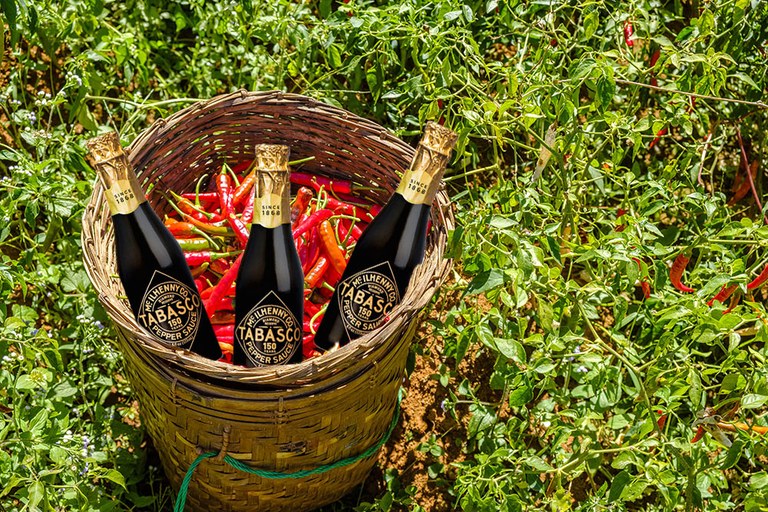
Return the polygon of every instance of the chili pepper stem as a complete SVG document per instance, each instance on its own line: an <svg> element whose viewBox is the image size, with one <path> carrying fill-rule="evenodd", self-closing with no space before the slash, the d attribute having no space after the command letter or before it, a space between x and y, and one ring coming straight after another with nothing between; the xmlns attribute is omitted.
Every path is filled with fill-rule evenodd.
<svg viewBox="0 0 768 512"><path fill-rule="evenodd" d="M230 168L228 164L224 163L222 166L222 172L226 172L228 174L232 177L235 188L239 187L240 185L240 181L238 177L234 171Z"/></svg>
<svg viewBox="0 0 768 512"><path fill-rule="evenodd" d="M195 188L195 204L198 208L199 207L201 206L199 198L200 190L203 181L208 175L209 174L205 173L197 180Z"/></svg>
<svg viewBox="0 0 768 512"><path fill-rule="evenodd" d="M317 319L324 314L327 308L327 304L325 304L316 314L311 317L309 324L311 333L314 335L316 334L316 329L314 328L314 324Z"/></svg>
<svg viewBox="0 0 768 512"><path fill-rule="evenodd" d="M290 166L295 166L315 160L315 156L310 156L308 157L288 162L289 167Z"/></svg>

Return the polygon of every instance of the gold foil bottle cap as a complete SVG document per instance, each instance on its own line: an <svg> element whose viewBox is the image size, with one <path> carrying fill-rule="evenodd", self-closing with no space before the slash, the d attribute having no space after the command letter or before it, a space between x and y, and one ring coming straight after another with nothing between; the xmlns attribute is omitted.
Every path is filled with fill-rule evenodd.
<svg viewBox="0 0 768 512"><path fill-rule="evenodd" d="M281 225L290 223L290 174L288 166L290 151L289 146L279 145L260 144L255 147L254 169L256 173L256 179L254 189L254 214L252 223L269 228L275 228Z"/></svg>
<svg viewBox="0 0 768 512"><path fill-rule="evenodd" d="M420 142L420 145L424 146L436 152L449 157L456 143L458 138L457 133L437 123L429 121L426 125L423 137Z"/></svg>
<svg viewBox="0 0 768 512"><path fill-rule="evenodd" d="M277 171L289 171L288 167L290 148L284 145L262 144L255 145L255 160L254 165L256 170Z"/></svg>
<svg viewBox="0 0 768 512"><path fill-rule="evenodd" d="M91 166L96 170L105 189L105 197L108 203L112 214L129 214L136 210L141 203L145 202L146 198L125 152L120 143L119 135L115 132L111 132L86 141L85 145L88 152L87 158Z"/></svg>

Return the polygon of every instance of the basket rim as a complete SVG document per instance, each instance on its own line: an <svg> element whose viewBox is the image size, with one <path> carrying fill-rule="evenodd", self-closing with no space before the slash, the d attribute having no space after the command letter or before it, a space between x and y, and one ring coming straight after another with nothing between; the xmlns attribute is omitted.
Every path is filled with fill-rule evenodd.
<svg viewBox="0 0 768 512"><path fill-rule="evenodd" d="M316 387L341 372L359 373L374 364L384 351L400 341L397 333L416 317L432 298L452 266L452 260L443 257L448 231L454 227L452 207L443 185L432 207L433 225L441 228L434 236L433 247L425 254L424 262L417 267L402 301L393 310L387 323L380 328L335 351L291 365L267 367L246 368L208 359L180 348L168 347L155 340L136 321L126 300L110 293L97 269L102 262L93 252L94 246L114 244L114 231L99 234L96 221L109 215L101 183L97 180L83 215L82 242L85 268L102 304L117 328L132 334L137 342L133 347L167 370L167 377L183 376L189 387L195 379L203 378L209 385L218 384L225 388L229 380L248 386L287 389L299 387ZM255 92L242 90L218 96L191 105L164 119L159 119L137 136L126 150L132 162L151 156L160 149L153 143L191 117L214 114L223 108L244 103L255 104L291 103L299 106L301 110L342 121L343 125L353 124L382 140L386 140L407 159L413 158L414 149L379 125L347 111L305 96L277 91ZM431 276L424 275L428 261L435 271ZM109 274L117 274L114 266L109 269Z"/></svg>

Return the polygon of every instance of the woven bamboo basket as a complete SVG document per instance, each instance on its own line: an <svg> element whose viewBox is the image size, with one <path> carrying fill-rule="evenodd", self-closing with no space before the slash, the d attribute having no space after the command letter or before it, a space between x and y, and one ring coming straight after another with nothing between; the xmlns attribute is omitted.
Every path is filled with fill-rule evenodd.
<svg viewBox="0 0 768 512"><path fill-rule="evenodd" d="M441 191L435 200L425 260L415 271L402 303L394 309L386 325L335 352L295 365L247 369L209 360L192 353L158 344L135 322L117 274L112 226L102 187L97 183L83 218L82 242L86 269L102 303L117 329L119 348L124 353L126 371L140 403L142 422L153 440L172 485L178 489L188 467L202 451L219 451L219 456L201 463L189 487L188 510L310 510L339 499L362 481L375 463L375 455L321 474L294 479L268 479L243 473L222 462L225 454L256 468L286 472L311 469L360 454L381 439L392 419L410 345L418 325L418 317L450 270L451 262L443 257L448 232L454 225L447 195ZM225 162L230 165L251 159L255 143L289 144L293 160L314 155L315 159L302 170L381 188L364 192L363 197L382 204L391 194L415 151L380 126L338 108L302 96L275 92L259 93L240 91L196 104L154 124L133 141L127 153L145 189L191 190L200 175L214 172ZM150 203L161 215L170 209L161 196L149 192Z"/></svg>

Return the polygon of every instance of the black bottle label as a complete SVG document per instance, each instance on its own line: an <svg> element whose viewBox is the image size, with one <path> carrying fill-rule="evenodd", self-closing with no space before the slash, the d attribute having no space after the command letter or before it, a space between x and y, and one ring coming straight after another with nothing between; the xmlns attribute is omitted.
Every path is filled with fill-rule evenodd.
<svg viewBox="0 0 768 512"><path fill-rule="evenodd" d="M193 341L199 328L201 316L201 301L197 292L176 279L159 271L155 271L143 297L138 315L139 322L161 341L169 345L176 346L184 345Z"/></svg>
<svg viewBox="0 0 768 512"><path fill-rule="evenodd" d="M338 306L347 333L350 338L359 337L377 328L382 325L391 311L400 301L400 295L391 266L387 261L354 274L338 284Z"/></svg>
<svg viewBox="0 0 768 512"><path fill-rule="evenodd" d="M302 342L302 326L290 310L273 290L271 291L245 315L236 328L235 336L237 341L250 361L257 366L286 364L300 347Z"/></svg>

